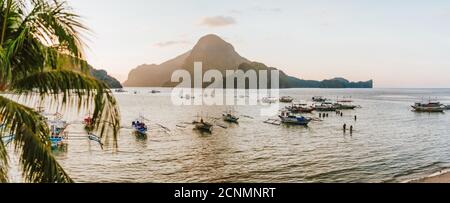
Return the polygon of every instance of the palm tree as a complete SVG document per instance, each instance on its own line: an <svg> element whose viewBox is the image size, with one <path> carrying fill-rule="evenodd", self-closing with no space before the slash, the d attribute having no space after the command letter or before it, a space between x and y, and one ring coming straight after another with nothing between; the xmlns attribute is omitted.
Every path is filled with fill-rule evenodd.
<svg viewBox="0 0 450 203"><path fill-rule="evenodd" d="M107 135L111 135L115 142L119 127L119 112L116 106L116 102L111 92L104 83L97 80L90 76L89 71L83 59L83 45L80 33L87 31L86 27L80 22L79 16L73 13L66 3L59 0L0 0L0 126L0 136L14 135L14 139L11 143L14 147L14 153L18 154L21 171L26 182L51 183L74 182L53 157L49 137L49 130L44 118L35 110L17 102L17 98L37 98L58 103L65 108L75 107L79 110L86 109L93 109L93 116L95 128L103 139L107 139ZM8 182L9 156L5 144L0 138L0 182Z"/></svg>

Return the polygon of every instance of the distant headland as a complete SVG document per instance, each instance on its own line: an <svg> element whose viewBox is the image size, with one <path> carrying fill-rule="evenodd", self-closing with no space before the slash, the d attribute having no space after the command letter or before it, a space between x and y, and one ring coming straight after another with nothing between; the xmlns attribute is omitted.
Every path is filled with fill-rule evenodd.
<svg viewBox="0 0 450 203"><path fill-rule="evenodd" d="M126 87L174 87L178 84L170 82L173 71L183 69L191 73L194 71L194 62L203 62L203 71L213 70L218 70L224 74L226 70L241 70L245 71L252 70L280 70L274 67L269 67L262 63L250 61L237 53L233 46L216 35L205 35L200 39L193 49L181 55L159 65L154 64L150 65L142 65L134 69L130 72L127 80L122 84ZM282 71L280 71L280 88L373 88L373 81L351 82L343 78L335 78L327 80L319 81L300 79L286 74Z"/></svg>

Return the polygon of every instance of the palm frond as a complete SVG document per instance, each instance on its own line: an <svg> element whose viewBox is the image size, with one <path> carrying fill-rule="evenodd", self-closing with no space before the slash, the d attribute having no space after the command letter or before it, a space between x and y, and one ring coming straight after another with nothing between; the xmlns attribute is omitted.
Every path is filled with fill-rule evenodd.
<svg viewBox="0 0 450 203"><path fill-rule="evenodd" d="M106 84L94 78L78 72L69 70L50 70L32 74L15 82L11 86L15 93L19 95L32 95L36 93L43 99L50 97L55 101L59 101L61 98L63 107L67 107L77 101L77 109L87 109L94 108L93 113L94 124L96 130L100 131L100 136L103 137L111 133L113 134L114 143L116 141L118 132L120 128L120 117L118 108L116 106L116 101Z"/></svg>
<svg viewBox="0 0 450 203"><path fill-rule="evenodd" d="M88 30L81 22L79 16L74 13L64 0L0 0L0 92L16 93L20 97L32 97L37 95L42 99L50 98L54 102L61 102L66 108L76 106L77 110L93 108L93 117L95 129L100 131L102 139L112 131L115 144L119 128L119 114L115 99L105 84L89 76L89 69L83 55L83 46L82 33ZM20 153L20 162L25 180L31 182L68 182L72 181L51 155L48 127L42 116L26 106L17 103L5 97L0 96L0 112L6 125L5 133L16 135L14 145L17 153ZM6 182L8 161L4 143L0 142L0 182Z"/></svg>
<svg viewBox="0 0 450 203"><path fill-rule="evenodd" d="M8 167L9 169L8 157L6 149L6 147L3 142L1 138L0 141L0 183L3 183L8 182ZM2 133L0 131L0 138L2 137ZM0 124L2 124L1 118L0 120Z"/></svg>
<svg viewBox="0 0 450 203"><path fill-rule="evenodd" d="M51 183L58 183L73 182L60 165L56 161L51 152L51 145L49 137L50 132L44 118L32 109L22 105L0 95L0 113L3 117L3 122L5 126L5 132L15 135L14 144L16 152L20 154L20 162L24 179L28 182Z"/></svg>

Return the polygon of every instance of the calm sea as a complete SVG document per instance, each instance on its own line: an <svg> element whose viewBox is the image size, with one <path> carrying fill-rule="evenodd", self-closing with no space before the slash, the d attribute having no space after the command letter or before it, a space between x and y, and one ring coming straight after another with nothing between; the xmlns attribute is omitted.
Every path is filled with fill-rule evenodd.
<svg viewBox="0 0 450 203"><path fill-rule="evenodd" d="M269 117L261 116L258 106L237 106L233 108L241 118L240 125L229 125L219 121L212 135L205 135L193 130L192 126L187 124L200 114L210 117L220 117L226 107L218 106L174 106L171 101L169 89L159 89L163 92L156 94L148 93L153 89L127 89L128 93L116 93L122 116L122 128L119 138L119 149L113 150L107 146L102 150L97 144L79 136L83 132L81 122L83 116L65 118L74 124L68 129L74 136L68 143L67 149L54 152L57 158L74 180L78 182L154 182L161 183L184 182L349 182L400 182L425 176L450 167L450 112L433 114L412 112L410 106L423 98L438 98L441 102L450 104L450 89L344 89L340 90L316 89L296 89L282 90L280 95L289 95L298 100L309 100L314 96L320 95L332 99L338 97L350 97L363 108L345 111L343 118L330 112L329 117L320 122L312 122L309 127L293 126L278 126L262 123ZM141 115L147 118L151 130L146 137L136 136L130 128L130 123ZM343 123L354 126L355 131L352 136L342 132ZM354 121L355 114L359 120ZM169 129L165 131L160 125ZM312 114L313 118L319 114Z"/></svg>

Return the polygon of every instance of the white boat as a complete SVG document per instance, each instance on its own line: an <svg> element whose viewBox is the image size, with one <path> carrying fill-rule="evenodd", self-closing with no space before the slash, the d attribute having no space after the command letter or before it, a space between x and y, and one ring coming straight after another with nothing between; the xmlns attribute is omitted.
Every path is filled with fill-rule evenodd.
<svg viewBox="0 0 450 203"><path fill-rule="evenodd" d="M329 111L336 111L337 109L337 107L333 104L329 102L324 102L320 104L315 104L314 107L315 110L318 111L326 112Z"/></svg>
<svg viewBox="0 0 450 203"><path fill-rule="evenodd" d="M278 101L278 99L273 97L264 97L261 101L262 103L269 104L277 103Z"/></svg>
<svg viewBox="0 0 450 203"><path fill-rule="evenodd" d="M342 101L340 102L338 102L334 104L333 103L334 107L336 107L337 110L352 110L358 107L359 106L353 105L352 105L350 101L345 102L341 103Z"/></svg>

